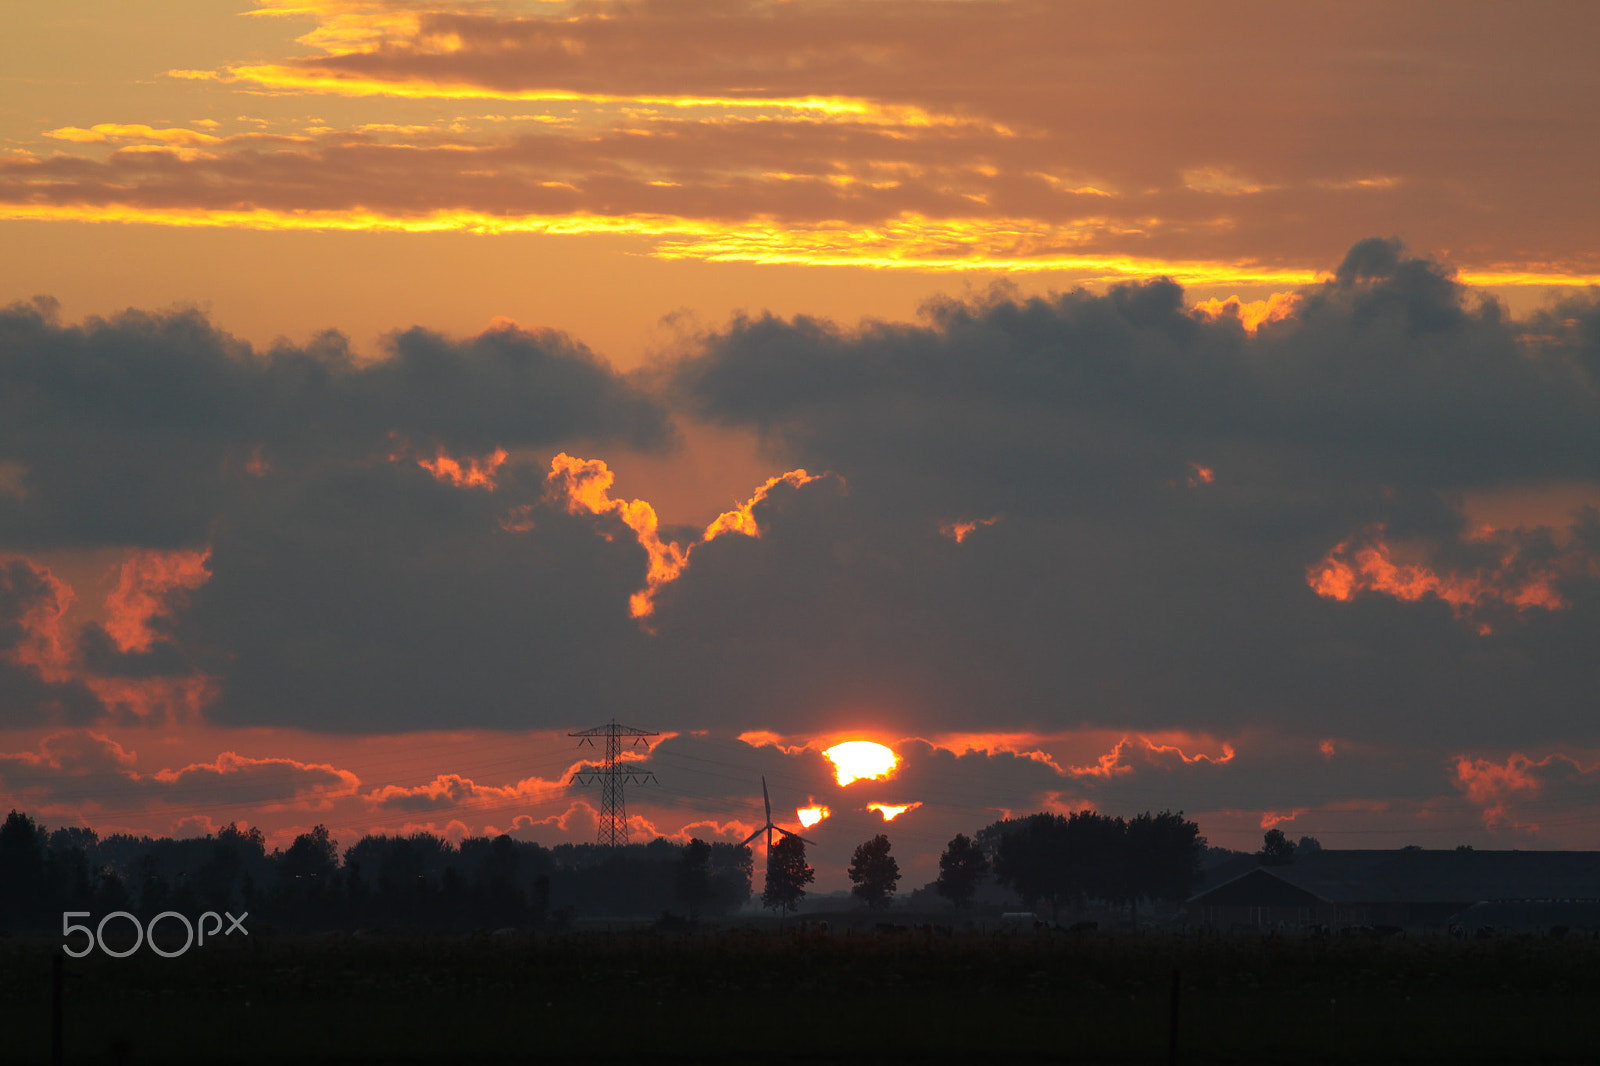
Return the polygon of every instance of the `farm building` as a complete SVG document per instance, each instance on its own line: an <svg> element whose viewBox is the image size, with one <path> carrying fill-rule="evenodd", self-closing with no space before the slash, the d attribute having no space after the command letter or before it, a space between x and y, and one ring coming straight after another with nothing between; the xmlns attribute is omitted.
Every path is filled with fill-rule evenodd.
<svg viewBox="0 0 1600 1066"><path fill-rule="evenodd" d="M1551 917L1549 924L1588 929L1591 922L1600 929L1600 852L1433 850L1410 848L1399 850L1322 850L1299 856L1286 865L1257 865L1240 872L1227 871L1187 901L1184 914L1189 923L1210 928L1301 929L1311 927L1389 926L1419 930L1444 930L1454 921L1491 925L1478 917L1491 912L1476 905L1517 903L1518 927L1540 926L1540 915Z"/></svg>

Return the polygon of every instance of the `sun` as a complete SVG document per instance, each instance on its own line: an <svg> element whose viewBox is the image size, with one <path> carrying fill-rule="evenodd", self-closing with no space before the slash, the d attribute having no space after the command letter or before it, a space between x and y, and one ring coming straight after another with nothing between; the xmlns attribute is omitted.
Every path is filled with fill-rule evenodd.
<svg viewBox="0 0 1600 1066"><path fill-rule="evenodd" d="M797 817L803 828L809 828L830 816L832 812L827 806L818 805L797 809Z"/></svg>
<svg viewBox="0 0 1600 1066"><path fill-rule="evenodd" d="M886 778L893 775L899 760L895 752L886 746L874 742L857 740L843 742L824 750L823 754L832 762L838 783L842 786L857 780Z"/></svg>

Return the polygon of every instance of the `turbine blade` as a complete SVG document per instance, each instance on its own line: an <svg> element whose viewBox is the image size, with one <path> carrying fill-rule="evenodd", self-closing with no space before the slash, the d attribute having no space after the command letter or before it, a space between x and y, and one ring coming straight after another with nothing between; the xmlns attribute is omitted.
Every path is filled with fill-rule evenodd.
<svg viewBox="0 0 1600 1066"><path fill-rule="evenodd" d="M761 835L765 828L765 827L758 829L754 832L741 843L741 847L747 846L761 836Z"/></svg>
<svg viewBox="0 0 1600 1066"><path fill-rule="evenodd" d="M766 782L763 774L762 779L763 795L766 813L766 819L770 824L771 820L771 811L770 800Z"/></svg>

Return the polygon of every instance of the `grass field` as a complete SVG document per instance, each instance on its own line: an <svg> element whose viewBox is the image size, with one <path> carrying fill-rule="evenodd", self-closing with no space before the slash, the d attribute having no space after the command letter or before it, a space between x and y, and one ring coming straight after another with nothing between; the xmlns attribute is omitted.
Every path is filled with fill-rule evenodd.
<svg viewBox="0 0 1600 1066"><path fill-rule="evenodd" d="M1168 1062L1173 973L1179 973L1177 1061L1185 1063L1600 1063L1600 943L1588 939L1388 940L1133 935L852 933L808 934L727 930L667 935L647 931L421 937L398 935L275 936L263 930L165 960L145 949L123 960L97 954L64 964L63 1024L65 1061L164 1062L950 1062ZM0 940L0 1057L9 1062L50 1062L52 962L57 940Z"/></svg>

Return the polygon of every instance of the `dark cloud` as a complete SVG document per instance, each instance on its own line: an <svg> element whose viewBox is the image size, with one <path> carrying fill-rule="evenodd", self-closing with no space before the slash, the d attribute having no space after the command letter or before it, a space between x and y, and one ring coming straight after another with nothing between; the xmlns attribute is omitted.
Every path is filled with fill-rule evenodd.
<svg viewBox="0 0 1600 1066"><path fill-rule="evenodd" d="M145 651L125 652L98 622L85 623L77 638L77 656L84 669L97 676L142 678L175 676L192 673L194 667L182 649L168 640L158 641Z"/></svg>
<svg viewBox="0 0 1600 1066"><path fill-rule="evenodd" d="M215 577L193 595L193 606L180 617L184 636L212 652L226 689L214 717L233 723L284 722L333 731L399 730L478 725L515 728L605 713L637 690L633 664L646 637L627 615L627 597L643 583L645 560L642 548L541 502L536 472L531 486L509 478L496 493L458 488L434 478L412 461L336 470L270 487L216 528L212 543ZM517 516L532 528L510 530L503 525L512 506L533 506Z"/></svg>
<svg viewBox="0 0 1600 1066"><path fill-rule="evenodd" d="M62 804L116 811L156 804L180 805L192 809L223 809L244 804L295 803L314 805L354 792L358 784L354 774L325 765L301 763L290 759L253 759L225 751L212 762L142 772L136 768L137 756L103 735L87 731L68 731L43 737L36 752L0 753L0 786L35 803L53 807Z"/></svg>
<svg viewBox="0 0 1600 1066"><path fill-rule="evenodd" d="M1585 378L1584 348L1551 341L1530 349L1527 329L1455 283L1444 268L1377 239L1356 245L1332 280L1305 291L1296 314L1248 334L1235 320L1199 321L1167 281L1037 300L933 305L923 326L870 325L853 332L810 320L747 319L712 337L679 367L677 384L701 416L758 430L777 463L835 470L851 491L836 500L807 485L768 538L706 549L686 577L663 596L663 642L706 640L676 659L696 663L715 646L750 679L775 678L766 705L791 710L893 705L950 729L982 712L1019 725L1337 727L1421 739L1447 722L1460 738L1568 737L1596 678L1567 640L1592 637L1599 574L1587 522L1526 535L1528 554L1494 577L1511 542L1474 544L1459 498L1468 489L1566 479L1600 481L1600 397ZM1414 540L1436 574L1519 590L1517 568L1547 573L1565 607L1516 606L1484 636L1437 594L1402 600L1376 589L1345 604L1314 593L1306 571L1338 544L1375 529L1390 540ZM710 605L745 597L756 572L771 611L718 616ZM943 522L1000 515L959 544L937 532ZM1551 571L1552 537L1574 545L1570 564ZM688 618L715 621L673 626L680 605ZM1193 478L1197 464L1215 472L1210 484Z"/></svg>
<svg viewBox="0 0 1600 1066"><path fill-rule="evenodd" d="M25 464L24 493L3 503L12 542L160 544L204 537L206 564L157 557L125 573L126 597L150 622L83 629L74 654L91 679L211 679L210 720L348 732L582 726L614 716L649 728L802 733L871 729L900 736L993 730L1335 737L1414 748L1592 741L1592 646L1600 625L1600 527L1592 510L1555 526L1477 530L1462 499L1469 491L1600 479L1600 397L1591 381L1593 308L1577 299L1522 323L1458 285L1446 268L1380 239L1359 243L1328 282L1304 290L1293 313L1249 333L1237 318L1195 313L1170 281L1023 301L1004 296L931 305L921 323L840 328L824 321L749 317L701 339L647 391L611 376L570 341L505 330L454 343L417 331L395 337L387 361L354 366L337 341L261 354L233 344L196 314L139 316L67 329L36 308L11 311L7 406L20 414L6 459ZM664 396L694 416L757 431L779 472L803 466L821 477L777 481L748 512L760 535L661 530L692 550L676 578L658 581L647 621L628 617L652 561L640 539L643 517L617 502L570 508L545 485L555 439L584 433L596 449L670 441ZM97 505L98 454L134 479ZM187 479L166 474L189 444L207 457ZM462 462L454 479L428 471L442 449Z"/></svg>
<svg viewBox="0 0 1600 1066"><path fill-rule="evenodd" d="M1315 477L1318 490L1354 507L1380 482L1442 492L1516 479L1600 476L1600 433L1593 390L1584 386L1581 350L1558 350L1530 359L1523 330L1491 302L1478 303L1437 264L1403 256L1397 242L1373 240L1355 246L1332 281L1305 291L1299 313L1249 336L1233 319L1199 323L1183 306L1181 289L1167 280L1120 286L1101 297L1082 291L1019 303L1002 295L979 305L949 302L929 306L925 326L875 325L851 332L810 320L749 319L707 339L707 353L685 362L679 379L705 417L756 428L784 460L829 466L862 477L884 472L874 491L899 485L905 499L1060 513L1160 493L1171 480L1189 476L1189 464L1239 453L1248 473L1271 478L1270 463L1293 468L1288 481Z"/></svg>
<svg viewBox="0 0 1600 1066"><path fill-rule="evenodd" d="M358 364L339 335L330 333L305 348L283 345L262 353L222 332L197 311L131 312L74 326L61 324L50 300L0 310L0 411L8 428L0 459L19 465L22 491L0 495L0 542L17 547L106 544L169 547L201 544L235 497L250 491L251 474L381 461L396 439L424 450L441 445L453 451L544 446L575 436L646 449L666 448L673 439L663 412L581 347L557 332L530 333L508 327L456 342L417 328L392 336L384 360Z"/></svg>

